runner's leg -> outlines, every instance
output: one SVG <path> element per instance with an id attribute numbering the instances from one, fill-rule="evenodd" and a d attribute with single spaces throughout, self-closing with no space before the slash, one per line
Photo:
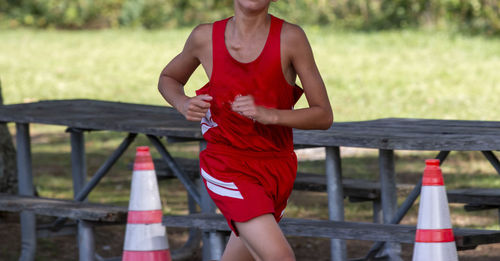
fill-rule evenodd
<path id="1" fill-rule="evenodd" d="M 252 219 L 246 222 L 235 222 L 235 225 L 240 235 L 240 239 L 254 257 L 256 260 L 269 261 L 279 260 L 282 261 L 295 261 L 295 256 L 288 242 L 282 232 L 273 215 L 269 214 L 266 214 Z"/>
<path id="2" fill-rule="evenodd" d="M 247 261 L 252 261 L 254 260 L 253 256 L 256 254 L 251 254 L 248 249 L 240 239 L 240 238 L 235 235 L 234 232 L 232 232 L 229 240 L 226 246 L 225 250 L 221 259 L 221 261 L 232 261 L 236 260 Z"/>

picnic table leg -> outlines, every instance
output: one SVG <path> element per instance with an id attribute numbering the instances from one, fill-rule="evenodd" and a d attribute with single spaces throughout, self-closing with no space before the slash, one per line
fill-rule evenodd
<path id="1" fill-rule="evenodd" d="M 491 165 L 494 167 L 498 174 L 500 174 L 500 162 L 493 152 L 491 151 L 482 151 L 483 155 L 487 158 Z"/>
<path id="2" fill-rule="evenodd" d="M 70 129 L 71 153 L 71 160 L 73 181 L 74 197 L 77 197 L 78 193 L 84 188 L 86 181 L 85 145 L 83 130 Z M 88 222 L 83 220 L 78 220 L 78 232 L 79 260 L 82 261 L 93 261 L 95 256 L 95 251 L 93 231 L 92 225 Z"/>
<path id="3" fill-rule="evenodd" d="M 18 194 L 21 195 L 34 196 L 34 191 L 32 169 L 29 124 L 23 123 L 16 123 L 17 160 L 18 176 Z M 21 254 L 19 260 L 22 261 L 32 261 L 35 259 L 36 245 L 36 218 L 34 213 L 30 211 L 23 211 L 20 213 L 21 233 Z"/>
<path id="4" fill-rule="evenodd" d="M 222 256 L 224 250 L 225 244 L 224 236 L 222 233 L 214 231 L 202 231 L 203 252 L 203 261 L 216 260 L 220 260 Z M 210 197 L 200 177 L 199 189 L 201 200 L 201 209 L 202 213 L 215 213 L 217 208 L 215 204 Z M 200 152 L 206 148 L 206 141 L 200 141 Z"/>
<path id="5" fill-rule="evenodd" d="M 383 219 L 384 223 L 389 224 L 395 215 L 397 210 L 397 192 L 395 176 L 394 155 L 394 150 L 389 150 L 379 149 L 379 167 L 380 175 L 382 208 L 383 210 Z M 400 256 L 401 250 L 401 245 L 398 243 L 391 242 L 385 244 L 385 248 L 383 254 L 388 256 L 389 260 L 402 260 Z"/>
<path id="6" fill-rule="evenodd" d="M 383 223 L 383 213 L 380 199 L 374 199 L 372 204 L 373 208 L 373 223 Z"/>
<path id="7" fill-rule="evenodd" d="M 193 182 L 189 178 L 180 168 L 178 165 L 157 136 L 147 135 L 148 138 L 153 145 L 160 154 L 162 158 L 167 165 L 175 176 L 179 179 L 193 199 L 201 206 L 201 199 L 197 188 Z"/>
<path id="8" fill-rule="evenodd" d="M 500 174 L 500 162 L 499 160 L 492 151 L 482 151 L 483 154 L 487 159 L 493 167 L 494 167 L 498 174 Z M 497 209 L 498 213 L 499 223 L 500 225 L 500 208 Z"/>
<path id="9" fill-rule="evenodd" d="M 326 154 L 325 163 L 327 186 L 328 200 L 329 220 L 336 221 L 344 221 L 344 201 L 342 180 L 340 152 L 339 147 L 326 147 L 325 150 Z M 331 239 L 331 259 L 335 261 L 342 261 L 347 260 L 346 245 L 344 240 L 336 239 Z"/>
<path id="10" fill-rule="evenodd" d="M 189 230 L 189 236 L 185 244 L 181 247 L 172 251 L 171 254 L 173 260 L 188 260 L 188 257 L 192 259 L 195 251 L 199 248 L 201 239 L 201 231 L 195 227 L 190 227 Z M 188 192 L 187 193 L 189 214 L 199 213 L 198 206 L 196 202 Z"/>

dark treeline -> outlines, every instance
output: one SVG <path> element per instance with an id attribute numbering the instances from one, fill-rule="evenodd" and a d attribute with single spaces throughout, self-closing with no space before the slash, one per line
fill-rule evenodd
<path id="1" fill-rule="evenodd" d="M 361 30 L 377 30 L 426 27 L 439 27 L 471 33 L 478 33 L 490 35 L 500 35 L 500 0 L 281 0 L 272 4 L 271 12 L 290 21 L 303 24 L 333 25 L 342 28 Z M 0 20 L 2 25 L 8 27 L 27 26 L 41 28 L 52 27 L 56 28 L 75 29 L 129 27 L 143 27 L 149 29 L 192 25 L 223 18 L 232 14 L 232 0 L 0 0 Z"/>

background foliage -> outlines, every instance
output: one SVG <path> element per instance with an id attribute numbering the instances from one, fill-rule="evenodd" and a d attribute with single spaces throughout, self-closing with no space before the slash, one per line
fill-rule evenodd
<path id="1" fill-rule="evenodd" d="M 415 27 L 445 27 L 472 33 L 500 34 L 500 0 L 282 0 L 272 4 L 272 12 L 291 21 L 303 24 L 331 24 L 345 28 L 367 30 L 376 30 Z M 189 25 L 215 20 L 232 15 L 232 0 L 65 0 L 0 0 L 0 20 L 5 27 L 29 26 L 43 28 L 50 27 L 76 29 L 87 28 L 132 27 L 156 28 Z"/>

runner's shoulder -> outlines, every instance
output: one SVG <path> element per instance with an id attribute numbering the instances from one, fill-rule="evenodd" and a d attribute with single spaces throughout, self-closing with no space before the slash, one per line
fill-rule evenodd
<path id="1" fill-rule="evenodd" d="M 212 37 L 212 28 L 213 24 L 211 23 L 207 23 L 205 24 L 201 24 L 195 27 L 192 31 L 190 37 L 193 41 L 193 43 L 199 47 L 205 45 L 211 41 Z"/>
<path id="2" fill-rule="evenodd" d="M 285 21 L 283 24 L 281 35 L 283 40 L 288 43 L 292 44 L 307 41 L 307 37 L 303 29 L 298 25 L 290 23 Z"/>

